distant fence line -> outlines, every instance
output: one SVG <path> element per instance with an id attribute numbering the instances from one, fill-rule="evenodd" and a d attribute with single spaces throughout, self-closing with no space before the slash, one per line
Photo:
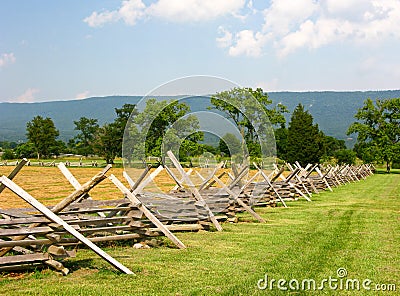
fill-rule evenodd
<path id="1" fill-rule="evenodd" d="M 65 161 L 64 164 L 69 167 L 96 167 L 101 166 L 104 164 L 100 164 L 96 161 L 87 162 L 81 161 L 73 162 L 69 161 Z M 59 162 L 53 161 L 49 162 L 39 161 L 31 161 L 29 159 L 25 166 L 51 167 L 55 167 L 59 164 Z M 8 161 L 0 162 L 0 166 L 16 166 L 21 162 L 17 160 L 18 161 L 11 161 L 13 162 Z"/>

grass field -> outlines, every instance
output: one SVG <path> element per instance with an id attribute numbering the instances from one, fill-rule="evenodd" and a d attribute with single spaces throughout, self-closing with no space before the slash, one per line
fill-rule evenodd
<path id="1" fill-rule="evenodd" d="M 0 295 L 280 295 L 308 295 L 311 291 L 280 291 L 275 283 L 273 289 L 259 290 L 256 283 L 267 274 L 269 279 L 297 280 L 301 285 L 302 279 L 314 279 L 319 287 L 322 280 L 331 278 L 338 279 L 337 270 L 344 267 L 348 274 L 343 279 L 371 280 L 370 289 L 374 290 L 377 284 L 395 284 L 398 292 L 381 292 L 381 295 L 394 295 L 400 292 L 400 175 L 398 171 L 392 174 L 377 174 L 363 181 L 336 188 L 333 193 L 325 192 L 314 196 L 311 203 L 301 200 L 289 203 L 289 208 L 258 208 L 257 212 L 269 221 L 265 224 L 258 223 L 245 214 L 241 215 L 240 224 L 223 224 L 224 232 L 177 233 L 178 237 L 189 247 L 183 251 L 169 246 L 168 240 L 163 247 L 148 249 L 135 249 L 127 245 L 119 245 L 105 248 L 105 250 L 136 273 L 134 277 L 119 273 L 89 250 L 80 249 L 75 257 L 64 264 L 73 271 L 65 278 L 50 270 L 35 271 L 15 275 L 3 274 L 0 279 Z M 331 290 L 326 282 L 323 290 L 313 291 L 312 295 L 378 295 L 378 291 L 367 291 Z"/>

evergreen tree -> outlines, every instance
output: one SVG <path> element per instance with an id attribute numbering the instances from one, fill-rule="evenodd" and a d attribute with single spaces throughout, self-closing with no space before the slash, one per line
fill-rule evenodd
<path id="1" fill-rule="evenodd" d="M 280 127 L 280 128 L 275 129 L 275 137 L 277 153 L 277 157 L 280 159 L 286 159 L 287 148 L 288 142 L 287 144 L 288 138 L 288 129 L 284 127 Z"/>
<path id="2" fill-rule="evenodd" d="M 288 139 L 286 155 L 286 160 L 292 163 L 298 160 L 303 167 L 309 163 L 318 163 L 323 153 L 323 144 L 324 140 L 322 136 L 324 134 L 319 131 L 318 125 L 313 123 L 313 116 L 307 111 L 305 111 L 303 105 L 299 104 L 295 109 L 292 115 L 288 130 Z"/>

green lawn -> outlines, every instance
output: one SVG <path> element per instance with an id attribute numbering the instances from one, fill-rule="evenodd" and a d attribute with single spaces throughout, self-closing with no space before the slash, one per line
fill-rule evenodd
<path id="1" fill-rule="evenodd" d="M 120 274 L 89 250 L 79 250 L 76 257 L 65 264 L 73 271 L 67 276 L 63 277 L 50 270 L 27 273 L 21 280 L 5 276 L 0 279 L 0 295 L 216 295 L 291 295 L 333 295 L 339 292 L 330 289 L 327 282 L 324 290 L 280 292 L 275 282 L 273 289 L 259 290 L 256 283 L 267 274 L 269 279 L 295 279 L 301 284 L 302 279 L 314 279 L 319 286 L 322 280 L 330 277 L 338 279 L 337 270 L 344 267 L 348 274 L 344 279 L 372 280 L 370 286 L 373 290 L 376 284 L 396 284 L 397 292 L 386 292 L 381 294 L 396 295 L 400 290 L 400 175 L 398 171 L 390 175 L 377 174 L 364 181 L 336 188 L 333 193 L 325 192 L 314 196 L 312 203 L 301 200 L 289 203 L 289 208 L 260 208 L 256 210 L 269 221 L 265 224 L 257 223 L 244 213 L 239 224 L 223 224 L 224 232 L 178 233 L 178 237 L 189 247 L 185 250 L 166 247 L 138 250 L 128 246 L 118 246 L 104 249 L 136 273 L 134 277 Z M 358 292 L 341 290 L 340 295 L 377 295 L 377 291 L 367 291 L 362 289 Z"/>

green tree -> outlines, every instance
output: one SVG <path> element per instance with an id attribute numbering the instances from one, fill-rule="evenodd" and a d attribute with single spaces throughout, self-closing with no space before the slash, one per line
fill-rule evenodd
<path id="1" fill-rule="evenodd" d="M 171 133 L 171 131 L 175 133 L 175 138 L 176 136 L 180 139 L 175 142 L 180 143 L 179 154 L 180 160 L 185 161 L 189 160 L 190 157 L 196 156 L 202 154 L 204 150 L 202 145 L 198 143 L 204 140 L 204 133 L 197 131 L 200 128 L 198 118 L 194 115 L 187 115 L 180 118 L 175 122 L 171 125 L 166 134 L 167 135 Z M 167 136 L 164 142 L 164 149 L 168 150 L 167 141 Z"/>
<path id="2" fill-rule="evenodd" d="M 313 116 L 307 111 L 305 111 L 303 105 L 299 104 L 293 112 L 288 130 L 288 138 L 286 158 L 287 162 L 292 162 L 299 161 L 303 167 L 309 163 L 318 163 L 323 153 L 323 149 L 324 140 L 317 124 L 313 124 Z"/>
<path id="3" fill-rule="evenodd" d="M 275 130 L 275 137 L 277 152 L 277 157 L 280 159 L 286 159 L 288 140 L 288 129 L 285 127 L 280 127 L 276 129 Z"/>
<path id="4" fill-rule="evenodd" d="M 4 160 L 10 160 L 15 159 L 15 155 L 12 149 L 5 149 L 3 153 L 1 158 Z"/>
<path id="5" fill-rule="evenodd" d="M 202 148 L 202 152 L 208 152 L 214 155 L 219 153 L 218 152 L 219 148 L 215 147 L 211 145 L 205 144 L 201 144 Z"/>
<path id="6" fill-rule="evenodd" d="M 78 152 L 76 148 L 76 142 L 75 138 L 71 138 L 71 140 L 70 138 L 66 144 L 67 148 L 66 146 L 66 153 L 77 154 L 78 154 Z"/>
<path id="7" fill-rule="evenodd" d="M 119 145 L 116 141 L 120 135 L 119 134 L 119 130 L 117 126 L 113 123 L 109 124 L 105 123 L 101 128 L 99 128 L 96 136 L 94 142 L 93 148 L 95 153 L 100 156 L 103 157 L 106 162 L 113 165 L 115 159 L 119 152 Z"/>
<path id="8" fill-rule="evenodd" d="M 32 143 L 36 154 L 38 159 L 42 157 L 48 157 L 52 154 L 58 151 L 60 145 L 57 141 L 57 139 L 59 132 L 56 128 L 51 118 L 43 118 L 40 116 L 35 116 L 31 121 L 27 123 L 27 137 L 30 143 Z"/>
<path id="9" fill-rule="evenodd" d="M 379 152 L 376 146 L 373 145 L 369 142 L 356 142 L 353 149 L 355 151 L 358 158 L 362 160 L 366 163 L 371 163 L 375 161 L 376 160 L 376 156 Z"/>
<path id="10" fill-rule="evenodd" d="M 287 108 L 281 104 L 271 108 L 272 100 L 269 99 L 267 94 L 260 87 L 255 90 L 251 88 L 234 88 L 230 90 L 218 93 L 211 98 L 212 107 L 209 109 L 216 109 L 225 113 L 226 117 L 232 120 L 240 129 L 245 139 L 249 152 L 250 156 L 259 156 L 261 150 L 259 146 L 259 141 L 260 133 L 264 135 L 271 131 L 265 130 L 260 130 L 257 135 L 255 128 L 257 125 L 259 128 L 264 114 L 266 114 L 272 126 L 279 127 L 285 127 L 285 118 L 283 114 L 287 112 Z M 259 106 L 255 105 L 255 101 L 259 102 Z"/>
<path id="11" fill-rule="evenodd" d="M 135 109 L 135 105 L 131 104 L 125 104 L 120 108 L 115 108 L 116 115 L 116 119 L 111 123 L 107 123 L 99 128 L 97 124 L 97 120 L 93 119 L 89 122 L 86 119 L 84 122 L 86 127 L 90 127 L 90 131 L 95 133 L 92 142 L 93 153 L 94 152 L 105 159 L 107 163 L 114 164 L 114 159 L 118 156 L 122 156 L 122 147 L 124 135 L 125 128 L 129 118 L 132 115 L 133 116 L 137 115 L 137 111 Z M 130 147 L 125 147 L 125 149 L 130 149 Z"/>
<path id="12" fill-rule="evenodd" d="M 144 110 L 133 117 L 129 124 L 129 140 L 124 145 L 124 155 L 128 158 L 131 154 L 135 158 L 143 157 L 143 155 L 136 155 L 136 151 L 142 151 L 139 147 L 144 144 L 145 156 L 154 156 L 161 157 L 161 149 L 163 144 L 166 149 L 179 149 L 179 156 L 182 157 L 195 154 L 200 148 L 198 141 L 203 140 L 203 133 L 195 131 L 199 128 L 198 119 L 193 115 L 184 116 L 190 111 L 190 107 L 186 104 L 178 101 L 159 101 L 155 99 L 148 99 Z"/>
<path id="13" fill-rule="evenodd" d="M 337 151 L 341 150 L 346 149 L 345 140 L 340 140 L 336 138 L 331 136 L 327 136 L 321 131 L 319 131 L 319 137 L 322 141 L 321 146 L 322 157 L 327 157 L 327 159 L 334 156 Z M 277 149 L 277 157 L 281 159 L 286 159 L 287 152 L 288 146 L 288 129 L 282 127 L 275 130 L 275 137 Z"/>
<path id="14" fill-rule="evenodd" d="M 130 116 L 135 117 L 138 113 L 139 112 L 135 109 L 136 105 L 126 103 L 120 108 L 115 108 L 115 111 L 117 116 L 114 122 L 114 127 L 118 130 L 117 134 L 118 134 L 115 140 L 117 143 L 118 147 L 118 151 L 117 156 L 122 156 L 122 148 L 124 136 L 125 128 L 127 124 L 130 117 Z"/>
<path id="15" fill-rule="evenodd" d="M 400 98 L 396 98 L 380 100 L 376 100 L 375 104 L 369 97 L 364 103 L 363 107 L 360 108 L 355 115 L 355 117 L 358 121 L 352 123 L 347 131 L 348 135 L 355 133 L 357 133 L 357 143 L 361 144 L 358 148 L 362 148 L 368 151 L 364 154 L 371 155 L 372 150 L 374 153 L 374 160 L 386 162 L 387 172 L 390 172 L 392 162 L 400 153 Z"/>
<path id="16" fill-rule="evenodd" d="M 117 117 L 115 120 L 115 122 L 119 124 L 119 126 L 121 129 L 125 129 L 125 127 L 131 115 L 134 116 L 138 114 L 138 112 L 135 107 L 137 106 L 134 104 L 125 103 L 121 108 L 115 108 L 115 110 Z"/>
<path id="17" fill-rule="evenodd" d="M 16 148 L 18 144 L 16 142 L 0 141 L 0 152 L 2 148 L 3 149 L 12 149 Z"/>
<path id="18" fill-rule="evenodd" d="M 17 146 L 14 150 L 14 153 L 17 158 L 28 158 L 32 157 L 35 153 L 35 149 L 32 143 L 30 142 L 25 142 L 27 143 L 22 143 Z"/>
<path id="19" fill-rule="evenodd" d="M 203 134 L 199 132 L 195 132 L 187 137 L 181 141 L 181 144 L 179 148 L 179 159 L 182 161 L 188 161 L 191 157 L 196 156 L 202 154 L 205 150 L 203 145 L 197 143 L 202 140 L 203 140 Z"/>
<path id="20" fill-rule="evenodd" d="M 67 147 L 64 141 L 60 140 L 58 140 L 55 145 L 51 147 L 52 156 L 53 155 L 58 156 L 62 153 L 66 153 L 64 152 L 67 151 Z"/>
<path id="21" fill-rule="evenodd" d="M 70 142 L 69 145 L 74 144 L 77 153 L 82 155 L 87 156 L 94 153 L 93 146 L 94 140 L 97 132 L 99 128 L 98 121 L 97 119 L 93 119 L 84 117 L 81 117 L 78 121 L 74 121 L 75 126 L 75 130 L 80 131 L 74 138 L 74 143 Z"/>
<path id="22" fill-rule="evenodd" d="M 355 164 L 357 156 L 355 151 L 348 149 L 341 149 L 335 151 L 334 155 L 337 160 L 338 164 Z"/>
<path id="23" fill-rule="evenodd" d="M 220 152 L 224 153 L 225 156 L 229 156 L 237 154 L 241 152 L 242 150 L 242 144 L 240 140 L 233 134 L 231 133 L 227 133 L 220 139 L 219 144 L 219 148 Z"/>
<path id="24" fill-rule="evenodd" d="M 340 140 L 330 136 L 321 135 L 321 138 L 322 136 L 324 140 L 323 143 L 323 147 L 324 155 L 327 156 L 334 156 L 336 151 L 342 150 L 346 150 L 345 140 Z"/>

